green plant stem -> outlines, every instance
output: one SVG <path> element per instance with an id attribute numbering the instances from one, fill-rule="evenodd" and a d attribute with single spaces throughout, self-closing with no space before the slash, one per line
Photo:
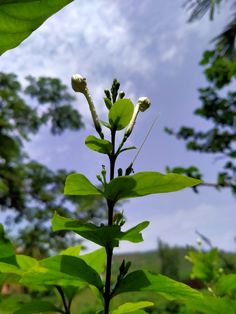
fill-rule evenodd
<path id="1" fill-rule="evenodd" d="M 109 247 L 106 247 L 107 260 L 106 267 L 106 278 L 105 282 L 104 303 L 104 314 L 109 314 L 109 309 L 111 297 L 111 274 L 112 266 L 113 248 Z M 112 152 L 110 156 L 110 182 L 113 178 L 114 180 L 115 164 L 116 159 L 115 152 L 115 139 L 116 131 L 112 129 L 111 134 L 111 138 L 112 148 L 113 146 Z M 109 200 L 107 200 L 108 212 L 108 225 L 110 226 L 114 225 L 113 224 L 114 203 Z"/>
<path id="2" fill-rule="evenodd" d="M 59 293 L 59 294 L 61 297 L 65 311 L 64 313 L 66 314 L 70 314 L 70 307 L 68 306 L 67 305 L 66 299 L 63 291 L 61 287 L 60 286 L 56 286 L 56 288 Z"/>

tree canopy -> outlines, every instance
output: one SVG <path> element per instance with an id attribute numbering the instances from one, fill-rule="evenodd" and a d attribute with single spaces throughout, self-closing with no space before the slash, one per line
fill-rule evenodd
<path id="1" fill-rule="evenodd" d="M 100 214 L 99 210 L 102 201 L 92 198 L 85 200 L 81 197 L 67 197 L 62 194 L 67 171 L 61 169 L 54 171 L 37 161 L 31 159 L 24 148 L 24 144 L 31 139 L 31 136 L 39 132 L 42 126 L 49 127 L 53 135 L 57 136 L 66 130 L 78 131 L 84 126 L 80 114 L 73 106 L 75 99 L 69 92 L 67 87 L 58 79 L 46 77 L 35 78 L 30 76 L 25 79 L 27 83 L 24 88 L 15 74 L 0 73 L 0 171 L 0 212 L 5 212 L 6 222 L 11 230 L 17 230 L 21 233 L 17 244 L 24 250 L 33 250 L 45 254 L 51 246 L 60 246 L 62 233 L 55 239 L 48 223 L 52 217 L 55 211 L 65 215 L 72 212 L 74 216 L 87 219 Z"/>

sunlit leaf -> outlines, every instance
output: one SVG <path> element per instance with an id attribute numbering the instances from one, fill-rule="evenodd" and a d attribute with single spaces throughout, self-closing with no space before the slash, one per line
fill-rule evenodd
<path id="1" fill-rule="evenodd" d="M 17 46 L 45 21 L 45 20 L 71 2 L 72 0 L 9 0 L 3 0 L 0 4 L 0 31 L 1 35 L 0 46 L 0 55 L 4 53 L 4 52 Z"/>
<path id="2" fill-rule="evenodd" d="M 94 196 L 98 196 L 102 195 L 101 191 L 94 186 L 83 174 L 79 174 L 75 173 L 77 174 L 71 174 L 68 176 L 67 176 L 65 184 L 64 193 L 66 195 L 79 195 L 83 196 L 87 195 Z"/>
<path id="3" fill-rule="evenodd" d="M 117 309 L 112 311 L 111 314 L 118 314 L 133 313 L 140 309 L 141 309 L 155 305 L 154 304 L 154 303 L 147 301 L 141 301 L 139 302 L 131 303 L 131 302 L 120 305 Z"/>
<path id="4" fill-rule="evenodd" d="M 101 289 L 103 285 L 100 277 L 97 272 L 84 261 L 80 258 L 72 256 L 62 255 L 52 257 L 48 258 L 41 261 L 38 266 L 35 267 L 28 272 L 23 275 L 21 282 L 27 285 L 31 284 L 38 285 L 49 285 L 70 286 L 74 286 L 79 287 L 83 284 L 89 284 L 93 285 L 99 289 Z"/>
<path id="5" fill-rule="evenodd" d="M 79 257 L 82 259 L 86 262 L 86 264 L 93 268 L 97 273 L 101 274 L 105 270 L 106 258 L 106 252 L 104 248 L 101 248 L 90 253 L 82 255 Z"/>
<path id="6" fill-rule="evenodd" d="M 104 194 L 107 198 L 115 202 L 121 199 L 128 198 L 145 196 L 146 195 L 160 193 L 165 193 L 177 191 L 183 189 L 187 187 L 191 187 L 201 183 L 200 180 L 177 174 L 170 173 L 165 175 L 158 172 L 141 172 L 130 176 L 119 177 L 114 179 L 106 186 Z"/>
<path id="7" fill-rule="evenodd" d="M 92 150 L 101 153 L 106 154 L 110 154 L 112 151 L 112 145 L 109 141 L 95 137 L 96 136 L 88 136 L 85 141 L 86 146 L 90 148 Z"/>
<path id="8" fill-rule="evenodd" d="M 202 299 L 202 294 L 196 290 L 191 288 L 185 284 L 181 283 L 162 275 L 158 274 L 154 274 L 150 272 L 142 270 L 138 270 L 131 273 L 126 276 L 120 283 L 114 294 L 115 295 L 126 292 L 139 291 L 153 291 L 161 295 L 170 300 L 189 300 Z"/>
<path id="9" fill-rule="evenodd" d="M 121 130 L 126 127 L 129 123 L 132 117 L 134 109 L 134 106 L 130 99 L 118 99 L 112 107 L 109 112 L 109 122 L 112 127 L 117 130 Z"/>

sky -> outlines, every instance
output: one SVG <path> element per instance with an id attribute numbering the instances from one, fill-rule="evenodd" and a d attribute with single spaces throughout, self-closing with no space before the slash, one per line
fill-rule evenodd
<path id="1" fill-rule="evenodd" d="M 117 0 L 76 0 L 48 20 L 17 48 L 7 52 L 0 59 L 0 71 L 16 73 L 23 82 L 25 75 L 58 77 L 70 87 L 70 77 L 75 73 L 79 73 L 86 77 L 87 81 L 101 118 L 106 118 L 106 112 L 102 101 L 104 89 L 110 87 L 113 78 L 118 78 L 121 83 L 121 89 L 135 102 L 142 96 L 148 96 L 153 104 L 149 110 L 139 115 L 130 144 L 140 147 L 143 140 L 153 120 L 157 116 L 157 122 L 136 161 L 134 167 L 135 172 L 144 171 L 156 171 L 165 172 L 165 167 L 197 165 L 204 173 L 207 182 L 214 182 L 219 165 L 213 155 L 203 155 L 186 151 L 184 144 L 164 132 L 164 126 L 176 129 L 183 125 L 204 129 L 208 126 L 207 122 L 193 115 L 193 110 L 200 106 L 197 89 L 206 86 L 203 70 L 199 65 L 203 51 L 211 48 L 211 39 L 217 35 L 228 18 L 228 9 L 223 9 L 212 23 L 206 18 L 192 24 L 187 23 L 188 15 L 181 0 L 148 0 L 144 1 L 130 0 L 123 1 Z M 135 245 L 124 241 L 116 252 L 142 251 L 156 249 L 158 237 L 171 245 L 195 245 L 197 239 L 196 230 L 210 238 L 213 244 L 225 250 L 235 250 L 234 238 L 236 234 L 235 226 L 236 216 L 235 199 L 228 189 L 220 192 L 209 188 L 201 188 L 198 195 L 190 189 L 175 193 L 158 195 L 135 199 L 125 203 L 124 208 L 128 228 L 144 220 L 150 220 L 150 226 L 143 232 L 144 242 Z M 82 115 L 86 126 L 84 130 L 77 132 L 66 132 L 61 136 L 51 136 L 47 128 L 41 130 L 26 147 L 31 157 L 43 163 L 52 169 L 64 168 L 86 174 L 92 182 L 96 183 L 96 173 L 100 172 L 101 164 L 107 164 L 101 156 L 87 149 L 83 144 L 86 136 L 94 133 L 89 110 L 83 95 L 78 95 L 78 109 Z M 122 156 L 120 164 L 125 166 L 132 160 L 134 152 Z"/>

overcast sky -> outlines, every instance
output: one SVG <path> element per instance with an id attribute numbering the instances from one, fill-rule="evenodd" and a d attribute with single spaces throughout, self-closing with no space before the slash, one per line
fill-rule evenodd
<path id="1" fill-rule="evenodd" d="M 139 147 L 154 117 L 158 114 L 157 123 L 139 156 L 134 166 L 135 172 L 147 170 L 165 172 L 165 166 L 182 166 L 197 165 L 205 174 L 206 180 L 213 183 L 220 164 L 216 162 L 214 156 L 187 152 L 183 143 L 163 133 L 165 126 L 177 129 L 182 125 L 206 128 L 208 123 L 193 115 L 193 111 L 199 105 L 197 88 L 206 86 L 206 82 L 203 75 L 203 69 L 198 65 L 203 51 L 211 47 L 210 41 L 221 29 L 228 16 L 226 11 L 219 14 L 214 22 L 204 19 L 193 24 L 187 24 L 187 14 L 182 5 L 184 1 L 162 0 L 148 0 L 144 1 L 130 0 L 123 1 L 119 0 L 76 0 L 50 19 L 17 48 L 6 53 L 0 59 L 0 71 L 15 72 L 22 80 L 26 75 L 59 77 L 69 86 L 71 74 L 80 73 L 86 77 L 100 114 L 104 118 L 105 111 L 102 105 L 103 89 L 109 87 L 114 76 L 120 80 L 122 88 L 135 103 L 140 96 L 148 96 L 152 102 L 150 110 L 140 115 L 132 139 L 132 144 Z M 135 199 L 125 204 L 125 214 L 128 221 L 127 228 L 143 220 L 150 220 L 151 224 L 144 234 L 145 243 L 134 245 L 124 241 L 118 252 L 156 249 L 158 237 L 172 245 L 195 245 L 197 237 L 194 230 L 199 231 L 211 239 L 212 243 L 226 250 L 235 250 L 236 201 L 229 191 L 218 192 L 209 188 L 201 188 L 199 195 L 194 194 L 191 189 L 175 193 L 158 195 Z M 92 132 L 90 115 L 83 97 L 79 96 L 78 107 L 85 121 L 86 129 L 78 133 L 66 132 L 63 136 L 52 137 L 46 128 L 34 137 L 27 147 L 31 156 L 53 169 L 64 168 L 84 173 L 96 184 L 96 175 L 105 159 L 83 146 L 84 138 Z M 120 163 L 124 165 L 132 161 L 133 153 L 127 153 Z"/>

